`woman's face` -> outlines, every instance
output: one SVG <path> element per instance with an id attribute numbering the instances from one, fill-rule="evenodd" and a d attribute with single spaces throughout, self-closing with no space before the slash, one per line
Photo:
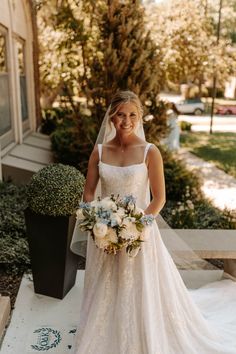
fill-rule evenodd
<path id="1" fill-rule="evenodd" d="M 134 104 L 130 102 L 126 102 L 128 103 L 121 104 L 117 112 L 111 119 L 114 125 L 117 132 L 123 134 L 129 135 L 134 132 L 135 132 L 137 128 L 140 121 L 140 119 L 138 111 L 135 104 Z"/>

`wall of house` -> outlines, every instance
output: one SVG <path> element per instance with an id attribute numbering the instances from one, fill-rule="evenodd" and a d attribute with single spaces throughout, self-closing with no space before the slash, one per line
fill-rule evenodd
<path id="1" fill-rule="evenodd" d="M 0 0 L 0 141 L 2 154 L 8 149 L 15 144 L 21 144 L 25 135 L 30 131 L 36 130 L 35 82 L 34 78 L 35 70 L 33 53 L 35 36 L 33 27 L 31 2 L 27 0 Z"/>

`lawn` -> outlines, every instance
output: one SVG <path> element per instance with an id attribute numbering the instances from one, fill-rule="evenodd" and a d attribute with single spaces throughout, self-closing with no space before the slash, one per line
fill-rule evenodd
<path id="1" fill-rule="evenodd" d="M 236 133 L 226 133 L 216 132 L 210 135 L 209 133 L 203 132 L 182 132 L 180 139 L 181 147 L 187 147 L 193 153 L 203 159 L 207 161 L 213 162 L 216 166 L 224 171 L 230 175 L 236 178 Z"/>

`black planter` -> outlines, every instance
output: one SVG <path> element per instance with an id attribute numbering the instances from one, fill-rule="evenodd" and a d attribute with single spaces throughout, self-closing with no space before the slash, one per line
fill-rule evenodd
<path id="1" fill-rule="evenodd" d="M 75 224 L 76 218 L 74 214 L 70 216 L 60 216 L 56 217 L 52 216 L 46 216 L 34 213 L 31 209 L 27 208 L 24 211 L 29 248 L 32 269 L 34 288 L 35 293 L 41 294 L 60 299 L 63 299 L 64 297 L 75 284 L 76 276 L 78 267 L 79 257 L 70 250 L 70 245 Z"/>

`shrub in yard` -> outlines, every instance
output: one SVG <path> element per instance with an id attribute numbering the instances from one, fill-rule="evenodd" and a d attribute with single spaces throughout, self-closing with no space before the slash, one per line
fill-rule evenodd
<path id="1" fill-rule="evenodd" d="M 192 124 L 186 121 L 181 121 L 180 124 L 181 131 L 191 131 Z"/>
<path id="2" fill-rule="evenodd" d="M 0 257 L 0 264 L 1 268 L 10 273 L 20 273 L 29 268 L 30 264 L 28 245 L 26 236 L 26 232 L 23 209 L 27 206 L 26 195 L 26 186 L 17 186 L 10 182 L 0 182 L 0 250 L 1 248 Z"/>
<path id="3" fill-rule="evenodd" d="M 72 109 L 63 107 L 54 107 L 56 108 L 52 108 L 44 109 L 42 111 L 42 116 L 41 129 L 40 131 L 41 133 L 49 135 L 59 127 L 67 123 L 65 122 L 69 120 L 68 119 L 73 113 Z"/>

